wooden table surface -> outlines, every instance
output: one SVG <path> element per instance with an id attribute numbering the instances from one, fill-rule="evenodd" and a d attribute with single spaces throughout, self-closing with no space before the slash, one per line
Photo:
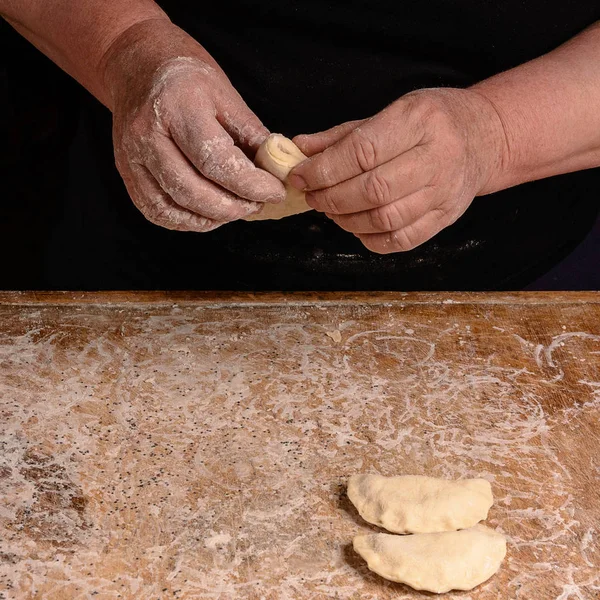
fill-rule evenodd
<path id="1" fill-rule="evenodd" d="M 343 599 L 379 600 L 432 597 L 380 579 L 351 551 L 352 536 L 375 529 L 362 521 L 345 496 L 345 482 L 351 473 L 422 474 L 451 478 L 483 477 L 491 481 L 496 499 L 487 523 L 509 537 L 508 555 L 499 573 L 476 590 L 442 596 L 461 599 L 584 600 L 600 597 L 600 294 L 291 294 L 285 295 L 169 294 L 13 294 L 0 294 L 0 598 L 7 599 Z"/>

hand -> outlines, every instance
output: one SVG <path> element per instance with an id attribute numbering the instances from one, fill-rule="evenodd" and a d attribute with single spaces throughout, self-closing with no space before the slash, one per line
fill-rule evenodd
<path id="1" fill-rule="evenodd" d="M 106 81 L 111 93 L 114 122 L 113 135 L 116 164 L 134 203 L 149 221 L 166 228 L 185 231 L 207 231 L 258 211 L 264 202 L 279 202 L 285 198 L 283 184 L 270 174 L 254 166 L 250 158 L 269 133 L 244 102 L 216 63 L 192 38 L 170 23 L 151 21 L 138 26 L 114 47 L 106 61 Z"/>
<path id="2" fill-rule="evenodd" d="M 471 90 L 449 89 L 426 89 L 406 95 L 370 119 L 348 123 L 318 134 L 297 136 L 294 141 L 309 158 L 292 171 L 289 180 L 294 187 L 307 190 L 306 199 L 310 206 L 324 213 L 346 231 L 353 232 L 372 252 L 387 253 L 410 250 L 426 241 L 459 218 L 477 195 L 486 193 L 486 185 L 494 173 L 503 167 L 506 143 L 502 123 L 492 104 L 483 96 Z"/>

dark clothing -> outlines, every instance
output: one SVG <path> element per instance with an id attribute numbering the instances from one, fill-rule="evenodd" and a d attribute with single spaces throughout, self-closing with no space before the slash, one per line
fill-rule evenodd
<path id="1" fill-rule="evenodd" d="M 475 200 L 462 219 L 413 251 L 382 256 L 372 253 L 322 215 L 312 212 L 275 222 L 231 223 L 213 232 L 198 234 L 166 231 L 147 222 L 130 201 L 113 163 L 110 114 L 83 91 L 77 91 L 76 132 L 69 144 L 69 163 L 52 237 L 45 244 L 45 261 L 39 287 L 90 289 L 224 289 L 455 290 L 520 289 L 564 257 L 589 231 L 600 208 L 600 168 L 530 183 Z M 371 116 L 402 95 L 417 88 L 446 86 L 463 87 L 546 53 L 600 18 L 600 5 L 596 0 L 568 3 L 551 0 L 505 0 L 499 3 L 470 0 L 327 2 L 317 1 L 201 3 L 172 0 L 160 3 L 174 21 L 202 43 L 221 65 L 236 88 L 269 129 L 290 136 L 322 130 L 346 121 Z"/>

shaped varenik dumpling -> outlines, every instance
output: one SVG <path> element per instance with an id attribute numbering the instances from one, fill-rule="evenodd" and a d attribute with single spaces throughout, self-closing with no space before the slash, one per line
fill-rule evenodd
<path id="1" fill-rule="evenodd" d="M 378 475 L 365 474 L 351 476 L 346 493 L 364 520 L 395 533 L 424 533 L 448 531 L 469 528 L 486 518 L 493 501 L 490 483 L 483 479 L 447 480 L 421 476 L 408 476 L 386 477 Z"/>
<path id="2" fill-rule="evenodd" d="M 406 584 L 417 590 L 425 590 L 437 593 L 443 593 L 452 590 L 469 590 L 484 582 L 497 572 L 506 553 L 506 541 L 504 536 L 482 525 L 477 525 L 472 528 L 458 531 L 401 536 L 386 534 L 373 534 L 356 536 L 353 543 L 354 549 L 367 563 L 370 570 L 389 580 Z"/>
<path id="3" fill-rule="evenodd" d="M 261 145 L 258 150 L 254 161 L 256 166 L 267 171 L 279 179 L 284 183 L 286 191 L 286 199 L 279 204 L 266 203 L 260 212 L 245 217 L 245 221 L 252 221 L 272 219 L 278 219 L 295 215 L 311 210 L 310 206 L 305 202 L 305 193 L 290 186 L 287 182 L 287 178 L 292 169 L 307 158 L 291 140 L 280 134 L 271 134 Z"/>

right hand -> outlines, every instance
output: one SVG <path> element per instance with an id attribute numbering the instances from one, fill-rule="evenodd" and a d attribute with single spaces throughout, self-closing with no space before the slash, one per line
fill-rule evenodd
<path id="1" fill-rule="evenodd" d="M 205 232 L 258 211 L 266 201 L 276 203 L 285 199 L 285 190 L 281 182 L 269 173 L 255 167 L 250 159 L 269 132 L 248 107 L 210 55 L 189 36 L 169 22 L 149 21 L 133 27 L 119 38 L 107 55 L 104 65 L 104 79 L 110 93 L 113 116 L 113 136 L 116 164 L 134 203 L 147 219 L 159 226 L 175 230 Z"/>

